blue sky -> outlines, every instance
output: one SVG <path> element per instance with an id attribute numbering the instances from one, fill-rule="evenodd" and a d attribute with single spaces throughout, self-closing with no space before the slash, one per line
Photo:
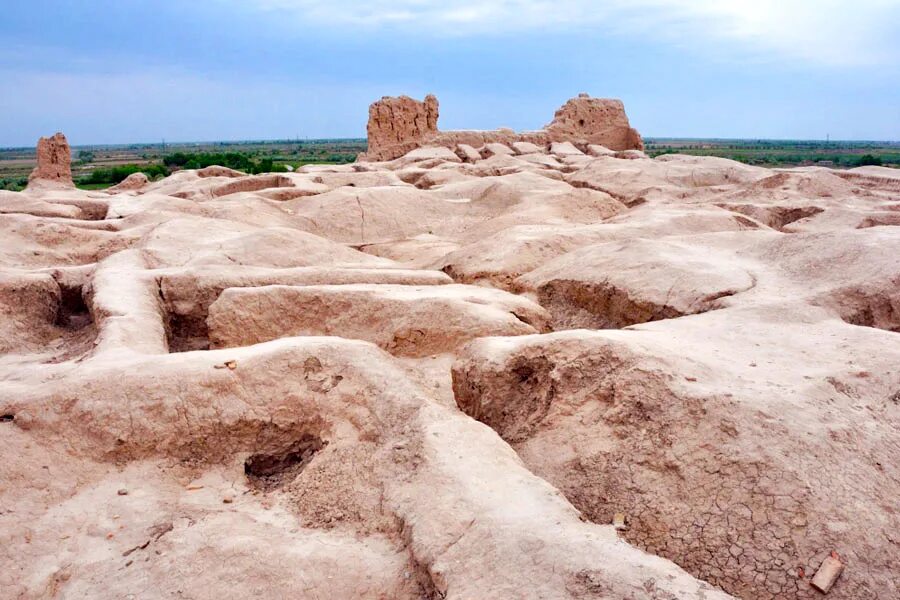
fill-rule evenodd
<path id="1" fill-rule="evenodd" d="M 74 144 L 321 137 L 363 137 L 368 104 L 383 95 L 436 93 L 441 103 L 440 128 L 540 128 L 566 99 L 580 92 L 623 99 L 633 125 L 646 136 L 724 137 L 900 140 L 900 0 L 603 0 L 370 0 L 363 2 L 347 0 L 0 0 L 0 146 L 32 145 L 39 136 L 63 130 Z"/>

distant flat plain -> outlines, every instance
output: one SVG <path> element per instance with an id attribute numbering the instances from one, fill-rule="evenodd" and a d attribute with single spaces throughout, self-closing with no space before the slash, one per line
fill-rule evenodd
<path id="1" fill-rule="evenodd" d="M 336 139 L 170 143 L 143 143 L 112 145 L 74 145 L 72 149 L 73 177 L 84 188 L 101 188 L 111 183 L 90 183 L 86 181 L 96 170 L 108 171 L 117 167 L 134 166 L 138 170 L 163 164 L 175 154 L 212 155 L 239 154 L 253 161 L 271 160 L 276 169 L 287 167 L 296 168 L 305 164 L 337 164 L 353 162 L 358 154 L 366 150 L 366 140 L 358 138 Z M 874 141 L 825 141 L 801 140 L 705 139 L 645 137 L 646 152 L 651 156 L 672 153 L 722 157 L 750 164 L 773 167 L 785 167 L 817 164 L 834 168 L 849 168 L 869 164 L 900 167 L 900 142 Z M 33 147 L 0 148 L 0 189 L 22 189 L 35 162 L 35 151 Z"/>

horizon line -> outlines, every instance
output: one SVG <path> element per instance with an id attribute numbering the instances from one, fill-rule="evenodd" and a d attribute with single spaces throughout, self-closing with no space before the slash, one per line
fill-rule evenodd
<path id="1" fill-rule="evenodd" d="M 89 143 L 70 144 L 71 149 L 128 147 L 133 146 L 146 147 L 178 146 L 212 144 L 255 144 L 297 143 L 347 141 L 366 141 L 367 137 L 323 137 L 319 138 L 232 139 L 228 140 L 196 140 L 147 142 Z M 854 139 L 781 138 L 749 137 L 704 137 L 682 136 L 658 136 L 646 135 L 641 137 L 645 141 L 710 141 L 721 142 L 736 141 L 745 142 L 749 141 L 768 142 L 813 142 L 827 144 L 852 143 L 862 143 L 896 145 L 900 145 L 900 140 Z M 36 149 L 37 139 L 33 146 L 0 146 L 0 151 Z"/>

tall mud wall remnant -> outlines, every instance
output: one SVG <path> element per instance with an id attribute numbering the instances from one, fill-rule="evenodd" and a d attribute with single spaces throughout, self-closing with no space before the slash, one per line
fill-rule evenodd
<path id="1" fill-rule="evenodd" d="M 370 105 L 367 132 L 369 154 L 376 160 L 391 154 L 391 158 L 403 155 L 421 145 L 421 140 L 427 139 L 437 134 L 438 102 L 434 95 L 429 95 L 421 102 L 407 96 L 391 97 L 386 96 Z"/>
<path id="2" fill-rule="evenodd" d="M 572 98 L 556 111 L 554 118 L 543 130 L 516 133 L 512 129 L 439 131 L 437 125 L 439 111 L 437 98 L 430 94 L 421 102 L 407 96 L 384 97 L 370 105 L 368 127 L 368 151 L 358 159 L 372 161 L 393 160 L 421 146 L 443 146 L 454 149 L 459 143 L 478 147 L 495 142 L 507 144 L 523 141 L 545 146 L 553 142 L 569 141 L 576 145 L 600 144 L 614 150 L 643 149 L 643 142 L 638 132 L 631 127 L 621 101 L 616 99 L 591 98 L 588 94 L 579 94 L 577 98 Z"/>
<path id="3" fill-rule="evenodd" d="M 74 187 L 71 172 L 71 150 L 64 134 L 58 132 L 50 138 L 41 137 L 36 146 L 37 165 L 29 177 L 29 188 L 38 185 L 45 186 L 49 184 L 67 187 Z"/>

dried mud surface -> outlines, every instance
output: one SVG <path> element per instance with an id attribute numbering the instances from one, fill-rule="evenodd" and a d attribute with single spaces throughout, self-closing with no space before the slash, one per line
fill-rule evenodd
<path id="1" fill-rule="evenodd" d="M 828 597 L 893 599 L 900 596 L 900 467 L 900 193 L 900 174 L 887 168 L 770 170 L 718 159 L 671 155 L 652 160 L 635 151 L 522 142 L 510 147 L 419 148 L 393 161 L 300 169 L 297 173 L 251 176 L 221 168 L 179 172 L 157 183 L 136 179 L 108 193 L 39 184 L 22 193 L 0 192 L 0 438 L 7 459 L 0 464 L 0 596 L 7 598 L 534 598 L 761 599 L 817 597 L 809 581 L 826 557 L 836 552 L 846 567 Z"/>

